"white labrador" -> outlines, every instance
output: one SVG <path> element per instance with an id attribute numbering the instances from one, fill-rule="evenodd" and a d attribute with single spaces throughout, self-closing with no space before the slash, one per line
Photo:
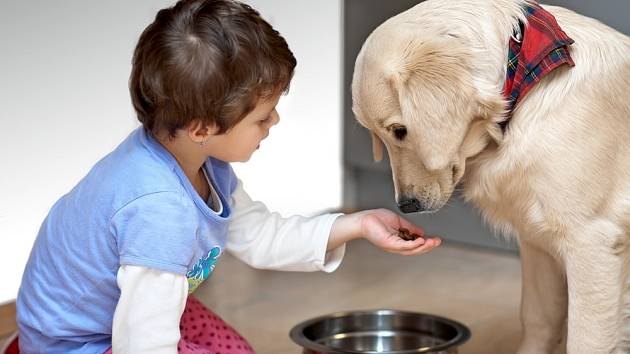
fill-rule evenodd
<path id="1" fill-rule="evenodd" d="M 569 49 L 576 66 L 557 69 L 535 86 L 515 110 L 507 132 L 503 134 L 497 123 L 504 118 L 505 102 L 501 92 L 505 78 L 508 42 L 523 17 L 523 0 L 428 0 L 386 21 L 368 37 L 357 59 L 353 81 L 353 109 L 359 122 L 373 133 L 375 158 L 379 158 L 381 140 L 387 148 L 390 158 L 397 200 L 402 210 L 412 206 L 420 211 L 435 211 L 445 204 L 457 183 L 462 182 L 465 198 L 479 208 L 488 222 L 500 232 L 518 236 L 523 266 L 522 317 L 523 333 L 519 354 L 545 354 L 566 348 L 570 354 L 624 353 L 628 351 L 626 330 L 630 254 L 630 38 L 596 21 L 560 7 L 544 6 L 556 19 L 565 32 L 576 41 Z"/>

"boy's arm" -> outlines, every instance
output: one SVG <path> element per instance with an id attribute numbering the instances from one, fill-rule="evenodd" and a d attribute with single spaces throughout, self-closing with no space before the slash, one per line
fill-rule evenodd
<path id="1" fill-rule="evenodd" d="M 227 249 L 247 263 L 257 268 L 308 271 L 323 270 L 329 272 L 334 271 L 339 265 L 344 254 L 346 242 L 358 238 L 363 238 L 384 251 L 408 256 L 424 254 L 439 246 L 442 241 L 437 237 L 426 237 L 423 230 L 396 213 L 386 209 L 363 210 L 350 214 L 326 214 L 314 217 L 293 216 L 288 218 L 283 218 L 277 213 L 270 213 L 262 203 L 252 201 L 243 189 L 240 180 L 232 196 L 233 220 L 230 225 L 228 234 Z M 410 239 L 401 236 L 406 231 L 418 236 Z"/>
<path id="2" fill-rule="evenodd" d="M 174 354 L 178 352 L 177 347 L 180 337 L 179 323 L 184 310 L 188 293 L 188 283 L 185 276 L 144 267 L 127 265 L 121 265 L 117 275 L 117 282 L 121 291 L 121 295 L 114 314 L 112 330 L 112 353 L 125 353 L 142 354 L 147 353 Z"/>
<path id="3" fill-rule="evenodd" d="M 284 218 L 278 213 L 270 212 L 263 203 L 252 201 L 242 187 L 240 180 L 232 195 L 231 206 L 233 214 L 228 233 L 227 250 L 238 258 L 255 268 L 298 271 L 321 271 L 332 272 L 338 267 L 345 252 L 345 246 L 339 242 L 334 249 L 328 247 L 332 228 L 335 221 L 341 214 L 326 214 L 314 217 L 294 216 Z"/>

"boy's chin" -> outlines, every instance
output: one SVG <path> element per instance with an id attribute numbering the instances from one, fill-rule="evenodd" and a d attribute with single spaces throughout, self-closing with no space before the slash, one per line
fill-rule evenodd
<path id="1" fill-rule="evenodd" d="M 246 156 L 209 156 L 227 163 L 243 163 L 248 162 L 251 158 L 253 154 L 253 153 Z"/>
<path id="2" fill-rule="evenodd" d="M 253 155 L 253 151 L 252 153 L 246 156 L 240 157 L 236 157 L 230 161 L 225 161 L 231 163 L 233 162 L 244 163 L 249 161 Z"/>

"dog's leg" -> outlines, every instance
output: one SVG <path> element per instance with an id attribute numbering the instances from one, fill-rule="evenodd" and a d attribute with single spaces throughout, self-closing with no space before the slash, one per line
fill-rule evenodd
<path id="1" fill-rule="evenodd" d="M 566 280 L 563 269 L 556 259 L 538 247 L 521 240 L 520 245 L 523 283 L 522 288 L 521 319 L 523 330 L 523 338 L 517 354 L 551 354 L 557 351 L 565 335 L 565 326 L 567 311 L 567 299 Z"/>
<path id="2" fill-rule="evenodd" d="M 613 352 L 621 336 L 621 309 L 623 286 L 622 282 L 624 265 L 624 259 L 619 253 L 618 247 L 623 231 L 609 221 L 601 220 L 592 224 L 579 231 L 566 245 L 565 259 L 567 275 L 569 300 L 568 313 L 568 329 L 567 350 L 569 354 L 609 354 Z"/>
<path id="3" fill-rule="evenodd" d="M 630 273 L 630 265 L 626 257 L 626 264 L 624 274 L 626 274 L 626 278 L 624 281 L 625 288 L 623 294 L 623 309 L 621 313 L 622 319 L 622 337 L 618 345 L 617 349 L 616 354 L 622 354 L 630 353 L 630 279 L 628 276 Z"/>

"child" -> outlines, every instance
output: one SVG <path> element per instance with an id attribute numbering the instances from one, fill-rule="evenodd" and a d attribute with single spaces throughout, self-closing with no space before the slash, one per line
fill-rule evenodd
<path id="1" fill-rule="evenodd" d="M 251 201 L 228 163 L 247 161 L 280 119 L 275 109 L 281 94 L 288 89 L 296 62 L 284 39 L 249 6 L 230 0 L 182 0 L 173 7 L 159 11 L 153 23 L 141 35 L 134 54 L 130 88 L 133 104 L 142 125 L 92 168 L 77 186 L 55 203 L 41 227 L 23 276 L 17 303 L 21 353 L 253 353 L 247 341 L 190 295 L 210 274 L 225 249 L 253 267 L 297 271 L 334 271 L 342 260 L 346 242 L 360 237 L 387 251 L 407 255 L 426 253 L 441 243 L 437 238 L 420 238 L 407 242 L 396 236 L 401 226 L 421 235 L 422 230 L 388 210 L 370 210 L 347 215 L 329 214 L 309 218 L 298 216 L 284 218 L 268 211 L 262 203 Z"/>

